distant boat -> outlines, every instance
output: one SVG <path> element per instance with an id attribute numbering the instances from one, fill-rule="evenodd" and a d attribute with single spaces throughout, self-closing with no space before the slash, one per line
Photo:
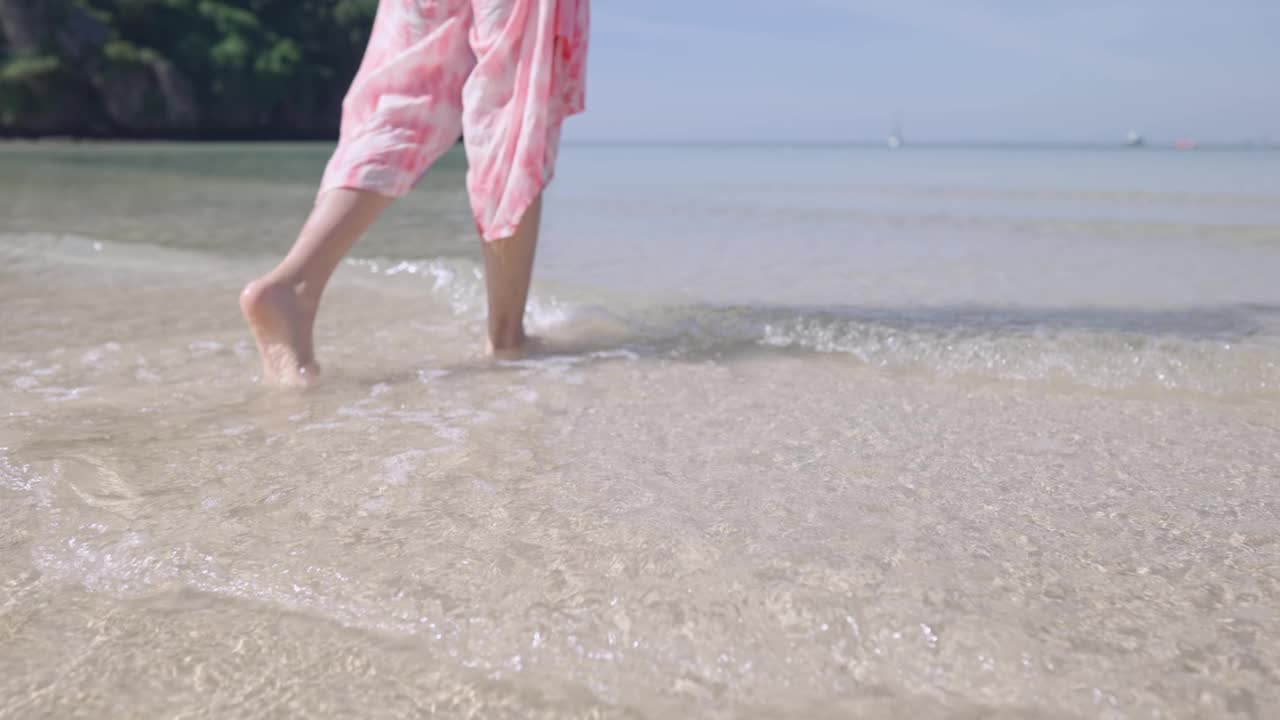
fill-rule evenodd
<path id="1" fill-rule="evenodd" d="M 1130 130 L 1127 135 L 1125 142 L 1126 146 L 1135 148 L 1142 147 L 1145 143 L 1145 141 L 1141 134 L 1136 131 Z"/>
<path id="2" fill-rule="evenodd" d="M 1195 150 L 1198 146 L 1198 142 L 1193 139 L 1185 138 L 1176 140 L 1174 144 L 1175 149 L 1184 151 Z"/>
<path id="3" fill-rule="evenodd" d="M 904 143 L 902 130 L 901 113 L 895 113 L 894 128 L 893 132 L 887 137 L 887 146 L 891 149 L 899 149 Z"/>

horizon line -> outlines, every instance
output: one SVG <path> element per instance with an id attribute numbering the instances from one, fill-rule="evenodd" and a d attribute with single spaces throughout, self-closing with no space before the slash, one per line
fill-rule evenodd
<path id="1" fill-rule="evenodd" d="M 1280 140 L 1264 139 L 1229 140 L 1180 139 L 1145 140 L 1141 145 L 1133 146 L 1121 141 L 1077 140 L 926 140 L 904 141 L 898 149 L 921 148 L 945 149 L 950 148 L 994 149 L 998 148 L 1021 149 L 1122 149 L 1138 151 L 1146 149 L 1183 151 L 1199 149 L 1245 149 L 1268 150 L 1280 149 Z M 569 145 L 698 146 L 849 147 L 891 149 L 885 139 L 793 139 L 771 138 L 732 139 L 682 138 L 581 138 L 565 137 L 562 144 Z"/>

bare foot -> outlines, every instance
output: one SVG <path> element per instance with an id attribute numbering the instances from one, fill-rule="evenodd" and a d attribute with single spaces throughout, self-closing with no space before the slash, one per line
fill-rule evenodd
<path id="1" fill-rule="evenodd" d="M 255 338 L 263 365 L 263 380 L 268 383 L 291 387 L 303 387 L 311 385 L 319 378 L 319 368 L 315 362 L 312 341 L 312 326 L 315 316 L 315 307 L 307 307 L 294 288 L 260 278 L 246 286 L 240 297 L 240 309 Z"/>
<path id="2" fill-rule="evenodd" d="M 524 359 L 530 356 L 549 353 L 557 351 L 557 345 L 544 337 L 533 335 L 525 335 L 522 332 L 520 341 L 514 344 L 508 343 L 497 347 L 491 340 L 487 343 L 487 354 L 494 359 L 507 361 Z"/>
<path id="3" fill-rule="evenodd" d="M 527 353 L 527 347 L 531 338 L 525 336 L 522 328 L 515 332 L 509 332 L 499 342 L 495 342 L 494 338 L 490 337 L 486 344 L 487 353 L 490 357 L 500 360 L 515 360 L 524 357 Z"/>

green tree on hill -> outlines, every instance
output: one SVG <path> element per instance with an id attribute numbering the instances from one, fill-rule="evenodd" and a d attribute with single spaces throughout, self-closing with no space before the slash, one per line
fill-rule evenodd
<path id="1" fill-rule="evenodd" d="M 308 136 L 331 134 L 336 127 L 342 95 L 360 59 L 376 7 L 374 0 L 0 0 L 0 131 L 25 134 L 62 133 L 103 135 Z"/>

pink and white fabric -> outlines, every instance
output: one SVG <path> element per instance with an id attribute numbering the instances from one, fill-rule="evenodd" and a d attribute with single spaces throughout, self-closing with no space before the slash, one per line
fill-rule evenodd
<path id="1" fill-rule="evenodd" d="M 562 119 L 583 110 L 589 10 L 588 0 L 381 0 L 366 54 L 344 102 L 339 144 L 322 179 L 321 192 L 336 188 L 358 188 L 397 198 L 407 193 L 432 163 L 463 135 L 469 165 L 467 185 L 477 226 L 484 240 L 494 240 L 512 235 L 523 214 L 553 176 Z"/>

